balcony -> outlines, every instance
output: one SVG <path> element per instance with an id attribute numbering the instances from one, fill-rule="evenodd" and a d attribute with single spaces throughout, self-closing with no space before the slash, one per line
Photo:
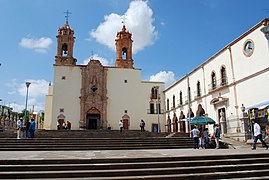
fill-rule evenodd
<path id="1" fill-rule="evenodd" d="M 157 112 L 158 109 L 147 109 L 147 114 L 158 114 L 158 110 Z M 159 115 L 160 114 L 164 114 L 164 109 L 160 109 Z"/>
<path id="2" fill-rule="evenodd" d="M 214 83 L 208 84 L 208 91 L 211 92 L 219 89 L 228 85 L 228 81 L 227 78 L 223 78 L 218 80 Z"/>

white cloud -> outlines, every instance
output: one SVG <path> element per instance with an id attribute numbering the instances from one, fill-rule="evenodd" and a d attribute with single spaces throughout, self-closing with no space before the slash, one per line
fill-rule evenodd
<path id="1" fill-rule="evenodd" d="M 124 14 L 126 18 L 126 22 L 125 22 L 127 30 L 129 30 L 133 35 L 133 53 L 137 53 L 138 51 L 142 50 L 147 46 L 153 44 L 157 37 L 157 32 L 152 24 L 154 20 L 153 17 L 153 13 L 152 9 L 148 6 L 147 1 L 137 0 L 131 2 L 128 9 Z M 117 32 L 121 30 L 122 25 L 121 23 L 123 15 L 114 14 L 116 13 L 112 13 L 104 17 L 104 22 L 99 25 L 96 29 L 91 31 L 90 34 L 98 42 L 106 46 L 115 51 L 115 40 Z"/>
<path id="2" fill-rule="evenodd" d="M 108 66 L 112 65 L 113 61 L 114 60 L 110 60 L 110 61 L 105 58 L 101 57 L 97 54 L 94 54 L 93 56 L 85 60 L 84 60 L 83 64 L 86 65 L 88 64 L 91 59 L 98 60 L 100 61 L 103 66 Z"/>
<path id="3" fill-rule="evenodd" d="M 175 74 L 173 72 L 169 71 L 168 72 L 164 71 L 161 71 L 156 74 L 154 75 L 151 75 L 149 81 L 151 81 L 164 82 L 166 87 L 168 87 L 173 84 L 176 80 L 175 79 Z"/>
<path id="4" fill-rule="evenodd" d="M 47 52 L 47 51 L 49 47 L 52 43 L 52 40 L 50 38 L 42 37 L 38 39 L 28 38 L 22 38 L 19 44 L 22 47 L 30 49 L 34 49 L 36 52 L 40 52 L 43 53 Z"/>
<path id="5" fill-rule="evenodd" d="M 48 86 L 49 82 L 46 82 L 48 81 L 41 79 L 43 80 L 28 80 L 26 81 L 31 83 L 28 90 L 29 90 L 28 93 L 29 93 L 29 97 L 33 98 L 37 98 L 41 96 L 45 96 L 47 94 L 48 90 Z M 18 91 L 21 96 L 25 96 L 26 94 L 27 89 L 25 83 L 19 85 Z"/>

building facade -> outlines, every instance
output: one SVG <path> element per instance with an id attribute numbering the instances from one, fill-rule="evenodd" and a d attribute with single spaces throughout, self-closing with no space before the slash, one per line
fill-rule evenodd
<path id="1" fill-rule="evenodd" d="M 115 66 L 103 66 L 99 60 L 91 59 L 87 65 L 76 65 L 77 59 L 73 57 L 73 48 L 75 43 L 74 30 L 70 28 L 68 22 L 58 30 L 57 41 L 57 50 L 55 58 L 54 71 L 54 83 L 49 85 L 48 94 L 46 98 L 44 129 L 54 129 L 61 128 L 67 121 L 71 122 L 73 130 L 84 129 L 110 129 L 115 130 L 119 129 L 119 120 L 123 120 L 124 129 L 139 130 L 139 123 L 142 118 L 146 123 L 146 130 L 153 131 L 164 129 L 165 125 L 165 115 L 162 109 L 164 96 L 163 92 L 165 87 L 163 82 L 147 82 L 141 80 L 141 69 L 134 68 L 134 61 L 132 58 L 132 34 L 126 30 L 125 24 L 123 25 L 122 30 L 117 33 L 115 42 L 116 50 L 116 55 Z"/>
<path id="2" fill-rule="evenodd" d="M 214 119 L 220 126 L 223 134 L 234 138 L 241 141 L 246 141 L 251 133 L 251 125 L 249 119 L 250 110 L 254 108 L 263 108 L 269 105 L 269 95 L 268 91 L 269 83 L 269 32 L 269 19 L 264 19 L 256 25 L 233 41 L 192 71 L 164 91 L 165 95 L 166 115 L 166 126 L 172 131 L 176 129 L 173 126 L 173 119 L 178 119 L 177 127 L 178 131 L 189 132 L 190 128 L 188 121 L 188 113 L 190 108 L 196 115 L 199 103 L 204 108 L 205 114 Z M 267 108 L 263 118 L 268 118 Z"/>

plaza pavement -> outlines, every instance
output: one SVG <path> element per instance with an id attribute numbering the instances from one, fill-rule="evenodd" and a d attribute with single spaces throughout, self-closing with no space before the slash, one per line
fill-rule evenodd
<path id="1" fill-rule="evenodd" d="M 265 150 L 264 148 L 257 148 L 257 150 L 251 150 L 251 146 L 235 146 L 236 149 L 232 148 L 226 149 L 161 149 L 139 150 L 96 150 L 74 151 L 4 151 L 0 152 L 0 160 L 19 160 L 19 159 L 23 160 L 36 159 L 34 160 L 43 159 L 99 159 L 122 158 L 136 158 L 159 157 L 171 157 L 194 156 L 202 156 L 217 155 L 240 154 L 268 153 L 269 155 L 269 150 Z"/>

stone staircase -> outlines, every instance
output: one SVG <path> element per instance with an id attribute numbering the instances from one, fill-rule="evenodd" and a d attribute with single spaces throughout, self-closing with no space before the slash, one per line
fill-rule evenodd
<path id="1" fill-rule="evenodd" d="M 96 180 L 100 179 L 104 180 L 119 179 L 131 180 L 142 179 L 185 179 L 183 180 L 190 179 L 269 179 L 269 153 L 255 154 L 235 154 L 223 155 L 193 156 L 169 157 L 157 157 L 131 158 L 77 159 L 57 159 L 13 160 L 0 160 L 0 179 L 81 179 Z"/>
<path id="2" fill-rule="evenodd" d="M 80 150 L 117 150 L 144 149 L 160 149 L 191 148 L 193 147 L 193 140 L 188 137 L 173 137 L 167 138 L 167 133 L 157 133 L 134 131 L 125 131 L 121 133 L 118 131 L 70 131 L 66 130 L 56 131 L 48 131 L 42 130 L 36 132 L 36 138 L 32 139 L 16 139 L 15 137 L 9 138 L 0 138 L 0 151 L 18 151 L 16 150 L 25 151 L 47 151 Z"/>

